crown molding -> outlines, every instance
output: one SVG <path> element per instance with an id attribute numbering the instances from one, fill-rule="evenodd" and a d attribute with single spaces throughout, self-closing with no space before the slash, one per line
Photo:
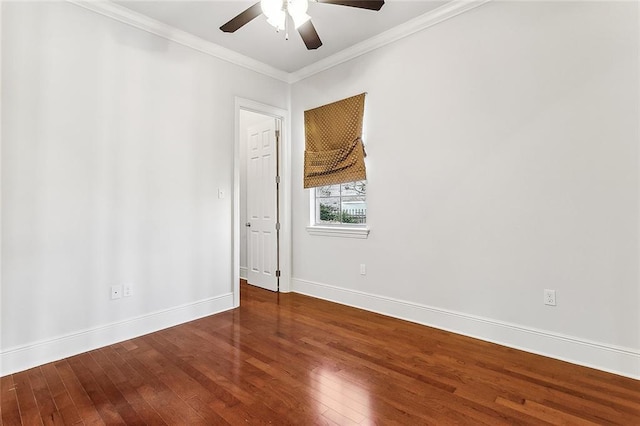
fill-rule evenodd
<path id="1" fill-rule="evenodd" d="M 107 0 L 98 1 L 84 0 L 66 0 L 68 2 L 115 20 L 161 37 L 217 58 L 262 74 L 290 84 L 301 80 L 413 34 L 483 5 L 492 0 L 453 0 L 438 8 L 419 16 L 385 32 L 350 47 L 310 65 L 291 73 L 286 72 L 181 30 L 136 12 Z"/>
<path id="2" fill-rule="evenodd" d="M 66 0 L 68 2 L 115 20 L 153 34 L 217 58 L 279 80 L 285 82 L 289 82 L 291 76 L 286 72 L 206 40 L 151 18 L 109 1 Z"/>
<path id="3" fill-rule="evenodd" d="M 335 66 L 413 34 L 483 5 L 492 0 L 453 0 L 442 6 L 408 21 L 407 22 L 350 47 L 299 70 L 289 74 L 289 83 L 294 83 Z"/>

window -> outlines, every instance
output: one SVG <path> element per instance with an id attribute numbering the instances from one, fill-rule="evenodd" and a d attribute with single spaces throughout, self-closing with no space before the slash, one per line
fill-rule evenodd
<path id="1" fill-rule="evenodd" d="M 329 225 L 338 225 L 360 227 L 364 227 L 367 222 L 366 217 L 367 213 L 366 196 L 366 181 L 358 181 L 318 187 L 315 190 L 315 224 L 320 226 Z"/>
<path id="2" fill-rule="evenodd" d="M 311 235 L 354 238 L 368 238 L 369 230 L 367 225 L 366 182 L 365 152 L 362 140 L 365 93 L 305 111 L 304 115 L 305 133 L 304 176 L 304 188 L 314 188 L 310 193 L 310 225 L 306 229 Z"/>

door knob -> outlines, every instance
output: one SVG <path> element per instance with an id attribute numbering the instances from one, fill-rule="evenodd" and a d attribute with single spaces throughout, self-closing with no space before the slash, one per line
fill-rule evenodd
<path id="1" fill-rule="evenodd" d="M 247 227 L 251 227 L 251 223 L 249 222 L 248 222 L 244 225 Z"/>

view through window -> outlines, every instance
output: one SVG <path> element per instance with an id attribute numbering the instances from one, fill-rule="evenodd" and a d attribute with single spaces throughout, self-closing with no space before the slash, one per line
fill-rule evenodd
<path id="1" fill-rule="evenodd" d="M 367 210 L 366 201 L 366 181 L 357 181 L 333 185 L 318 187 L 315 190 L 315 213 L 317 225 L 334 225 L 338 224 L 359 225 L 366 225 L 366 219 Z"/>

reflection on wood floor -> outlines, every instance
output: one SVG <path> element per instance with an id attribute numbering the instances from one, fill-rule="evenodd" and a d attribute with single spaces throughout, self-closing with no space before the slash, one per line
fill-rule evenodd
<path id="1" fill-rule="evenodd" d="M 2 378 L 1 416 L 3 425 L 74 424 L 232 425 L 395 424 L 410 425 L 427 424 L 607 424 L 640 425 L 640 382 L 348 307 L 296 294 L 275 294 L 242 283 L 240 308 Z"/>

